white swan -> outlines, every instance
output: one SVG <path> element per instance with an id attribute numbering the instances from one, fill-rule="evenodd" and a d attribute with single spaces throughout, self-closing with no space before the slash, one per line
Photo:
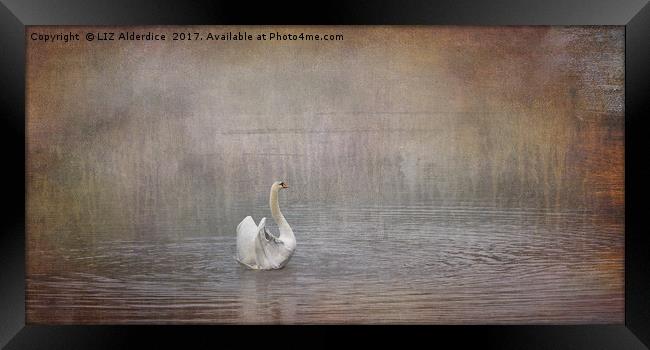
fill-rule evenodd
<path id="1" fill-rule="evenodd" d="M 247 216 L 237 227 L 237 255 L 235 259 L 242 264 L 252 269 L 262 270 L 279 269 L 285 266 L 291 257 L 296 247 L 296 241 L 292 230 L 280 210 L 278 200 L 278 194 L 279 190 L 289 188 L 284 182 L 276 181 L 271 187 L 269 202 L 273 218 L 279 228 L 279 236 L 275 237 L 265 227 L 266 218 L 262 218 L 257 226 L 251 216 Z"/>

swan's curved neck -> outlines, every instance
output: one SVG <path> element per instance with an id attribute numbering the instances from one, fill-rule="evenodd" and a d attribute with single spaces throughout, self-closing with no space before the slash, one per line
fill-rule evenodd
<path id="1" fill-rule="evenodd" d="M 280 210 L 278 198 L 278 194 L 279 188 L 272 187 L 270 195 L 270 205 L 272 216 L 274 220 L 278 226 L 280 235 L 279 236 L 280 240 L 282 240 L 287 248 L 293 250 L 295 247 L 295 237 L 291 228 L 284 217 Z"/>
<path id="2" fill-rule="evenodd" d="M 279 192 L 277 188 L 272 188 L 270 195 L 270 202 L 269 202 L 273 218 L 277 225 L 281 228 L 286 225 L 289 226 L 281 211 L 280 210 L 278 198 L 278 192 Z"/>

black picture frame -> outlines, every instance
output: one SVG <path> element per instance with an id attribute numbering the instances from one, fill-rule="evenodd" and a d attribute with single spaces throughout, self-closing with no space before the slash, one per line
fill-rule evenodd
<path id="1" fill-rule="evenodd" d="M 498 0 L 477 2 L 456 0 L 434 2 L 420 1 L 388 1 L 325 2 L 309 6 L 304 2 L 269 2 L 261 6 L 244 2 L 182 1 L 88 0 L 28 1 L 0 0 L 0 131 L 3 144 L 4 203 L 0 249 L 0 345 L 9 349 L 37 348 L 58 349 L 92 348 L 96 349 L 178 344 L 190 340 L 228 348 L 283 337 L 291 340 L 297 332 L 306 346 L 320 345 L 341 340 L 345 336 L 381 344 L 392 341 L 403 345 L 421 341 L 432 345 L 453 340 L 455 348 L 467 346 L 506 349 L 642 349 L 650 347 L 650 244 L 645 223 L 643 202 L 648 196 L 648 166 L 644 154 L 647 144 L 648 91 L 650 52 L 650 6 L 646 0 L 600 0 L 590 1 L 570 0 L 534 1 Z M 492 25 L 624 25 L 626 29 L 625 79 L 625 321 L 624 325 L 536 326 L 407 326 L 403 327 L 365 326 L 308 327 L 240 326 L 25 326 L 25 234 L 24 225 L 25 167 L 24 126 L 25 76 L 25 25 L 132 25 L 136 24 L 343 24 Z"/>

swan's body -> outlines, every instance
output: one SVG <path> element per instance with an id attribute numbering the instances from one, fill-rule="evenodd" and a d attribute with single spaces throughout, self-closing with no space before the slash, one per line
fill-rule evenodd
<path id="1" fill-rule="evenodd" d="M 278 193 L 280 189 L 287 188 L 284 182 L 276 182 L 271 186 L 270 198 L 269 202 L 273 218 L 279 228 L 279 237 L 273 236 L 266 228 L 266 218 L 262 218 L 257 226 L 251 216 L 247 216 L 237 227 L 237 253 L 236 260 L 249 268 L 262 270 L 279 269 L 285 266 L 291 257 L 296 247 L 296 241 L 292 230 L 280 210 L 278 200 Z"/>

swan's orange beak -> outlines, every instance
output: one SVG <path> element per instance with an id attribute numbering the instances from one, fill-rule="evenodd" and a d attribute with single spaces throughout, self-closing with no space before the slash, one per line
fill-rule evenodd
<path id="1" fill-rule="evenodd" d="M 289 187 L 288 186 L 286 183 L 282 182 L 281 185 L 281 187 L 285 189 Z"/>

